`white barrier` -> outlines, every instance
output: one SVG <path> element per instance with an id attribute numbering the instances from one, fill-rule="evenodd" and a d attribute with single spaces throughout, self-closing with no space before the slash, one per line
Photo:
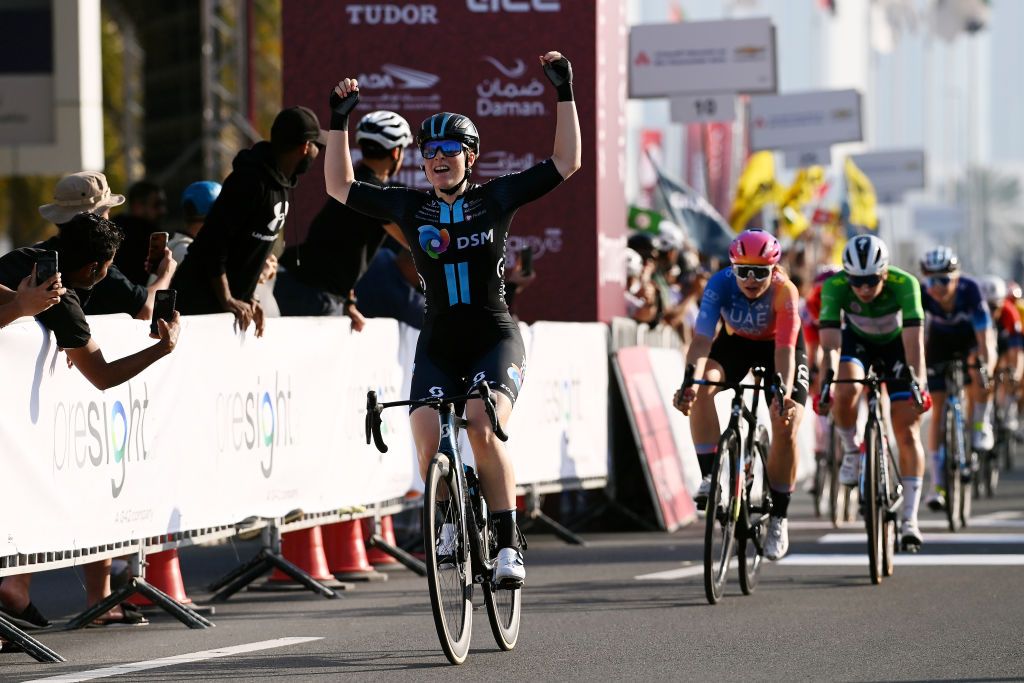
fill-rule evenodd
<path id="1" fill-rule="evenodd" d="M 51 336 L 33 321 L 21 321 L 0 332 L 0 360 L 4 389 L 0 396 L 0 470 L 8 487 L 0 500 L 0 556 L 88 547 L 232 524 L 248 516 L 280 517 L 297 508 L 309 513 L 400 498 L 419 483 L 407 418 L 404 410 L 385 411 L 383 431 L 391 452 L 382 455 L 363 441 L 366 389 L 374 388 L 385 401 L 406 397 L 408 382 L 401 359 L 415 349 L 415 332 L 402 331 L 394 320 L 374 319 L 358 335 L 350 332 L 345 318 L 287 318 L 270 320 L 265 338 L 231 334 L 230 315 L 184 317 L 177 350 L 128 382 L 101 393 L 89 384 L 55 347 Z M 509 429 L 515 435 L 509 445 L 521 484 L 607 477 L 607 335 L 603 325 L 543 323 L 533 329 L 527 381 Z M 90 317 L 93 334 L 108 359 L 121 358 L 149 344 L 147 324 L 120 316 Z"/>

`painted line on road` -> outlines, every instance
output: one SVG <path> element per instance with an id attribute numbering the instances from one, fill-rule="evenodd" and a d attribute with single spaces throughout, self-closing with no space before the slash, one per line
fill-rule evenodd
<path id="1" fill-rule="evenodd" d="M 934 555 L 921 554 L 913 555 L 898 552 L 894 558 L 896 566 L 1015 566 L 1024 565 L 1024 554 L 976 554 L 954 555 L 950 554 Z M 861 566 L 867 564 L 868 560 L 866 554 L 794 554 L 782 559 L 774 564 L 786 566 Z"/>
<path id="2" fill-rule="evenodd" d="M 943 544 L 1024 544 L 1024 534 L 1016 533 L 958 533 L 950 534 L 924 534 L 923 540 L 930 543 Z M 843 544 L 866 543 L 867 539 L 866 533 L 828 533 L 817 540 L 818 544 Z"/>
<path id="3" fill-rule="evenodd" d="M 704 569 L 703 564 L 687 563 L 685 567 L 675 569 L 635 576 L 634 580 L 673 580 L 695 576 L 703 575 Z M 735 570 L 738 566 L 737 560 L 733 559 L 730 565 L 730 570 Z"/>
<path id="4" fill-rule="evenodd" d="M 287 637 L 192 653 L 188 653 L 164 658 L 131 663 L 38 679 L 27 682 L 34 683 L 45 681 L 67 683 L 74 683 L 147 670 L 185 664 L 244 653 L 281 647 L 323 639 L 322 637 Z"/>

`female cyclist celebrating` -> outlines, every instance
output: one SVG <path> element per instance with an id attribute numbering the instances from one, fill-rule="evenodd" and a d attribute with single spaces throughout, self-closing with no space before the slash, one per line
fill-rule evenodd
<path id="1" fill-rule="evenodd" d="M 326 191 L 337 200 L 365 214 L 398 224 L 410 245 L 426 298 L 425 317 L 416 352 L 411 389 L 411 399 L 461 395 L 483 380 L 496 392 L 497 417 L 506 424 L 525 375 L 525 350 L 520 334 L 505 305 L 503 280 L 506 242 L 512 216 L 519 207 L 546 194 L 581 167 L 580 126 L 573 98 L 571 65 L 559 52 L 547 52 L 539 61 L 558 94 L 554 148 L 551 158 L 525 170 L 477 186 L 468 180 L 480 151 L 479 131 L 468 117 L 443 111 L 422 121 L 417 138 L 431 191 L 368 185 L 355 180 L 347 137 L 348 117 L 358 102 L 358 81 L 346 77 L 334 89 L 329 100 L 332 112 L 325 166 Z M 503 588 L 521 587 L 526 577 L 515 520 L 515 477 L 502 443 L 494 436 L 481 402 L 469 402 L 466 409 L 470 424 L 468 432 L 483 489 L 495 526 L 499 551 L 494 581 Z M 413 435 L 424 476 L 439 441 L 439 424 L 432 412 L 413 409 L 410 416 Z"/>

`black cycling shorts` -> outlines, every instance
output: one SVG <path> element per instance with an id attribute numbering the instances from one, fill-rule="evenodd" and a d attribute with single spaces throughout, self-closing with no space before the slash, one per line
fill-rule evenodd
<path id="1" fill-rule="evenodd" d="M 777 343 L 773 340 L 755 340 L 737 335 L 728 334 L 724 329 L 714 339 L 708 358 L 722 366 L 725 374 L 725 382 L 740 382 L 755 367 L 764 367 L 767 373 L 764 382 L 766 398 L 771 400 L 768 389 L 776 372 L 774 358 Z M 797 404 L 804 405 L 808 396 L 809 384 L 809 369 L 802 329 L 798 335 L 794 353 L 795 366 L 794 381 L 791 397 Z"/>
<path id="2" fill-rule="evenodd" d="M 468 316 L 447 316 L 442 319 L 426 320 L 418 340 L 409 399 L 414 400 L 465 394 L 481 381 L 486 381 L 491 389 L 505 394 L 514 405 L 521 388 L 526 368 L 525 348 L 517 324 L 506 314 L 474 315 Z M 462 413 L 462 405 L 457 405 L 457 412 Z"/>
<path id="3" fill-rule="evenodd" d="M 957 359 L 965 359 L 977 350 L 977 338 L 974 331 L 959 331 L 951 333 L 936 332 L 933 328 L 927 338 L 925 353 L 928 377 L 928 387 L 930 392 L 946 392 L 945 365 L 950 361 Z M 970 373 L 964 372 L 964 386 L 970 385 L 972 381 Z"/>
<path id="4" fill-rule="evenodd" d="M 841 362 L 854 362 L 867 372 L 872 366 L 876 373 L 883 376 L 896 376 L 902 379 L 886 381 L 886 385 L 891 399 L 909 398 L 911 394 L 909 373 L 901 334 L 886 343 L 875 342 L 860 335 L 848 325 L 842 330 Z"/>

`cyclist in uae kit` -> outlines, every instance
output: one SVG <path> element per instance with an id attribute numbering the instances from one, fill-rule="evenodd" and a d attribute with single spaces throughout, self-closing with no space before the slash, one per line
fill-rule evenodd
<path id="1" fill-rule="evenodd" d="M 767 468 L 773 503 L 764 553 L 769 560 L 781 559 L 788 551 L 788 507 L 796 479 L 796 436 L 802 417 L 808 389 L 809 372 L 798 310 L 798 292 L 796 287 L 776 265 L 782 255 L 777 238 L 762 230 L 750 229 L 740 234 L 730 245 L 730 266 L 719 272 L 708 281 L 700 306 L 693 340 L 687 353 L 686 364 L 696 366 L 695 375 L 711 381 L 739 382 L 753 367 L 766 368 L 765 388 L 772 382 L 776 372 L 782 374 L 784 401 L 783 415 L 773 401 L 770 411 L 773 435 Z M 711 485 L 711 472 L 721 433 L 714 397 L 719 387 L 701 386 L 678 391 L 673 399 L 675 407 L 691 418 L 691 427 L 702 479 L 696 498 L 699 509 L 705 508 Z M 723 328 L 715 334 L 720 320 Z"/>
<path id="2" fill-rule="evenodd" d="M 920 287 L 913 275 L 889 265 L 888 249 L 880 239 L 872 235 L 860 235 L 849 241 L 843 253 L 843 272 L 830 277 L 823 285 L 820 324 L 821 345 L 825 351 L 822 371 L 827 374 L 838 366 L 837 379 L 861 379 L 871 365 L 879 375 L 906 378 L 885 382 L 891 400 L 890 416 L 900 455 L 901 481 L 905 492 L 901 533 L 903 549 L 917 551 L 922 543 L 918 520 L 924 459 L 920 436 L 920 414 L 931 407 L 931 397 L 922 389 L 923 405 L 919 409 L 913 401 L 908 366 L 921 378 L 924 372 L 923 321 Z M 857 408 L 862 386 L 855 384 L 835 384 L 829 402 L 818 401 L 818 412 L 825 415 L 835 403 L 833 418 L 843 446 L 843 460 L 839 477 L 842 485 L 853 486 L 858 483 L 862 449 L 857 432 Z"/>
<path id="3" fill-rule="evenodd" d="M 946 395 L 945 377 L 941 366 L 958 356 L 972 364 L 976 361 L 985 367 L 990 378 L 996 361 L 996 353 L 992 319 L 977 282 L 961 274 L 958 256 L 949 247 L 941 246 L 926 253 L 919 264 L 926 279 L 922 303 L 927 314 L 926 349 L 929 388 L 934 398 L 937 416 L 942 414 Z M 991 423 L 991 389 L 985 387 L 976 368 L 970 368 L 967 391 L 973 424 L 972 446 L 975 451 L 988 451 L 994 447 L 994 435 Z M 934 492 L 927 500 L 932 510 L 943 510 L 945 484 L 944 475 L 941 420 L 932 420 L 929 432 L 929 450 L 933 467 Z"/>
<path id="4" fill-rule="evenodd" d="M 551 157 L 529 169 L 476 186 L 468 180 L 480 150 L 480 137 L 474 124 L 464 115 L 442 112 L 423 120 L 417 137 L 431 191 L 378 187 L 355 181 L 347 138 L 348 116 L 358 101 L 358 82 L 347 77 L 334 88 L 330 102 L 332 113 L 325 172 L 328 193 L 341 202 L 372 217 L 396 223 L 408 241 L 426 296 L 425 317 L 416 352 L 411 391 L 412 399 L 462 394 L 483 380 L 496 390 L 497 417 L 506 425 L 525 376 L 525 355 L 522 340 L 504 301 L 505 248 L 511 219 L 518 208 L 545 195 L 581 167 L 580 126 L 573 98 L 571 65 L 559 52 L 549 52 L 539 59 L 558 96 L 554 149 Z M 485 496 L 492 513 L 499 550 L 494 579 L 501 588 L 521 587 L 526 577 L 515 521 L 514 472 L 501 442 L 495 437 L 480 401 L 469 401 L 465 409 L 470 423 L 468 433 Z M 432 410 L 412 410 L 410 417 L 422 473 L 426 470 L 439 442 L 439 423 Z"/>
<path id="5" fill-rule="evenodd" d="M 991 275 L 982 278 L 979 282 L 983 297 L 987 303 L 992 316 L 997 336 L 997 367 L 1007 369 L 1010 377 L 1014 383 L 1019 383 L 1024 375 L 1024 337 L 1024 328 L 1020 314 L 1016 306 L 1009 296 L 1006 282 L 998 276 Z"/>

